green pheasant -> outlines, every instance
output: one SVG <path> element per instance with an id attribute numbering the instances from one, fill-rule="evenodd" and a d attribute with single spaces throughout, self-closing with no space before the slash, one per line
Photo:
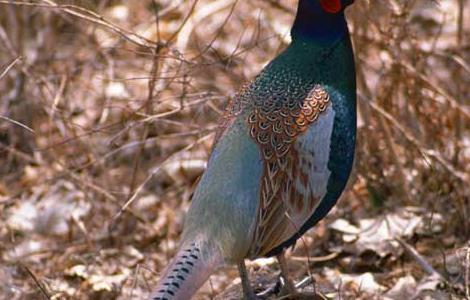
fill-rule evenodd
<path id="1" fill-rule="evenodd" d="M 151 300 L 189 300 L 213 272 L 224 265 L 237 264 L 241 275 L 245 297 L 252 300 L 256 297 L 250 287 L 244 261 L 261 257 L 278 256 L 282 272 L 286 270 L 283 252 L 308 230 L 324 217 L 336 203 L 346 184 L 352 167 L 355 148 L 356 124 L 356 90 L 354 60 L 344 9 L 354 0 L 300 0 L 295 21 L 291 31 L 292 42 L 281 54 L 268 64 L 252 82 L 242 88 L 227 108 L 221 122 L 208 166 L 197 187 L 187 216 L 179 249 L 176 255 L 163 274 Z M 287 274 L 283 274 L 289 287 L 292 291 L 293 285 Z"/>

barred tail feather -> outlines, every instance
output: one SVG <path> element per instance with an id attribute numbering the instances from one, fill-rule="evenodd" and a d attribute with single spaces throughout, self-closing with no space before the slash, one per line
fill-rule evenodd
<path id="1" fill-rule="evenodd" d="M 204 283 L 210 275 L 222 265 L 222 260 L 218 252 L 213 249 L 209 248 L 207 243 L 200 243 L 194 242 L 192 243 L 185 243 L 181 245 L 179 250 L 175 257 L 167 268 L 160 280 L 155 290 L 150 299 L 153 300 L 187 300 L 191 298 Z"/>

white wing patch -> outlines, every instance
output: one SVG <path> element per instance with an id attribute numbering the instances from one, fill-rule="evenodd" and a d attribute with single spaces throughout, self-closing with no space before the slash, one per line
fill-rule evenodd
<path id="1" fill-rule="evenodd" d="M 319 200 L 323 198 L 327 191 L 327 185 L 331 172 L 328 168 L 328 164 L 330 152 L 331 139 L 334 123 L 335 112 L 332 105 L 329 105 L 314 123 L 309 126 L 308 130 L 299 136 L 294 146 L 298 153 L 300 168 L 303 174 L 309 174 L 307 185 L 299 178 L 295 178 L 295 186 L 298 192 L 303 193 L 305 204 L 303 207 L 308 207 L 308 202 L 312 196 Z M 290 208 L 296 212 L 293 220 L 295 225 L 299 229 L 310 216 L 311 210 L 296 211 L 294 207 Z M 318 200 L 316 206 L 321 202 Z"/>
<path id="2" fill-rule="evenodd" d="M 330 96 L 323 86 L 316 84 L 302 102 L 295 98 L 287 99 L 280 108 L 268 101 L 260 107 L 255 107 L 247 119 L 250 129 L 250 135 L 258 144 L 263 160 L 263 175 L 261 179 L 260 199 L 254 237 L 250 252 L 250 257 L 262 256 L 294 235 L 311 216 L 326 193 L 329 176 L 328 163 L 335 112 L 330 101 Z"/>

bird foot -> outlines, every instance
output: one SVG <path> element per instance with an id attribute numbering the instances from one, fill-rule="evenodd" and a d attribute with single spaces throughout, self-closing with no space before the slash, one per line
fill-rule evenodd
<path id="1" fill-rule="evenodd" d="M 256 294 L 257 299 L 266 299 L 271 297 L 275 295 L 281 296 L 281 299 L 311 300 L 327 300 L 328 298 L 320 293 L 315 292 L 315 288 L 313 292 L 309 292 L 299 291 L 312 284 L 315 284 L 315 280 L 310 276 L 306 277 L 297 283 L 292 285 L 294 286 L 291 290 L 286 286 L 286 282 L 280 273 L 278 279 L 278 280 L 270 285 L 263 291 Z"/>
<path id="2" fill-rule="evenodd" d="M 279 280 L 276 286 L 278 287 L 279 295 L 286 297 L 289 299 L 304 300 L 302 299 L 308 300 L 306 299 L 313 300 L 327 300 L 327 298 L 321 294 L 315 292 L 315 288 L 313 292 L 301 292 L 300 290 L 311 284 L 315 284 L 315 280 L 310 276 L 306 277 L 299 282 L 295 284 L 291 281 L 286 280 L 281 276 L 279 276 Z"/>
<path id="3" fill-rule="evenodd" d="M 256 300 L 258 299 L 251 286 L 248 278 L 248 274 L 244 261 L 241 261 L 238 265 L 242 286 L 244 299 L 247 300 Z"/>
<path id="4" fill-rule="evenodd" d="M 292 280 L 287 279 L 281 276 L 280 275 L 278 281 L 279 279 L 280 293 L 278 293 L 282 296 L 294 296 L 298 294 L 297 288 L 296 287 Z"/>

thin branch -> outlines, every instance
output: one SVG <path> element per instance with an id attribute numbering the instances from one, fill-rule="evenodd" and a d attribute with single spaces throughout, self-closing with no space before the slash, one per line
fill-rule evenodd
<path id="1" fill-rule="evenodd" d="M 407 243 L 402 239 L 398 237 L 394 238 L 404 249 L 421 267 L 425 272 L 432 276 L 436 276 L 441 280 L 445 282 L 446 281 L 444 277 L 438 272 L 426 261 L 424 257 L 419 254 L 417 250 Z"/>
<path id="2" fill-rule="evenodd" d="M 35 132 L 35 131 L 26 125 L 10 118 L 5 116 L 0 115 L 0 119 L 2 119 L 6 121 L 10 122 L 28 131 L 34 134 Z"/>
<path id="3" fill-rule="evenodd" d="M 21 58 L 23 57 L 19 56 L 11 62 L 0 75 L 0 80 L 8 73 L 11 68 L 20 61 L 23 59 Z"/>
<path id="4" fill-rule="evenodd" d="M 35 275 L 27 266 L 23 265 L 24 268 L 28 274 L 33 280 L 43 295 L 46 299 L 52 299 L 51 297 L 43 286 L 40 282 Z"/>
<path id="5" fill-rule="evenodd" d="M 135 201 L 149 181 L 157 174 L 158 174 L 163 167 L 164 166 L 169 163 L 179 154 L 185 152 L 189 150 L 195 146 L 201 143 L 212 136 L 212 133 L 202 137 L 193 143 L 190 144 L 181 150 L 173 153 L 162 162 L 158 167 L 154 168 L 143 182 L 136 188 L 134 193 L 129 199 L 121 208 L 118 213 L 114 216 L 110 226 L 109 227 L 109 231 L 113 230 L 117 221 L 125 211 L 127 211 L 130 205 Z"/>
<path id="6" fill-rule="evenodd" d="M 444 97 L 454 109 L 457 109 L 464 116 L 468 119 L 470 119 L 470 111 L 465 107 L 460 104 L 459 101 L 450 95 L 442 88 L 433 83 L 430 79 L 420 72 L 413 66 L 408 63 L 401 61 L 400 65 L 406 68 L 410 72 L 414 74 L 418 79 L 427 84 L 429 88 Z"/>
<path id="7" fill-rule="evenodd" d="M 147 48 L 153 48 L 155 45 L 155 43 L 148 39 L 135 33 L 120 27 L 107 20 L 102 16 L 92 11 L 79 6 L 73 5 L 66 5 L 58 4 L 51 0 L 42 0 L 43 4 L 35 2 L 33 3 L 29 2 L 5 0 L 0 0 L 0 4 L 5 4 L 21 6 L 30 6 L 42 8 L 57 9 L 68 14 L 79 18 L 102 26 L 116 33 L 125 39 L 134 44 Z"/>
<path id="8" fill-rule="evenodd" d="M 393 124 L 396 129 L 400 131 L 407 140 L 413 145 L 424 155 L 428 157 L 432 158 L 440 164 L 451 174 L 455 177 L 464 182 L 468 182 L 469 178 L 469 174 L 455 169 L 439 152 L 432 149 L 427 149 L 423 146 L 420 143 L 417 139 L 402 126 L 398 120 L 397 120 L 377 104 L 373 102 L 366 99 L 364 95 L 359 94 L 359 98 L 370 106 L 374 110 L 386 118 L 390 122 Z"/>
<path id="9" fill-rule="evenodd" d="M 470 242 L 468 245 L 467 243 L 465 262 L 465 294 L 467 299 L 470 299 Z"/>

